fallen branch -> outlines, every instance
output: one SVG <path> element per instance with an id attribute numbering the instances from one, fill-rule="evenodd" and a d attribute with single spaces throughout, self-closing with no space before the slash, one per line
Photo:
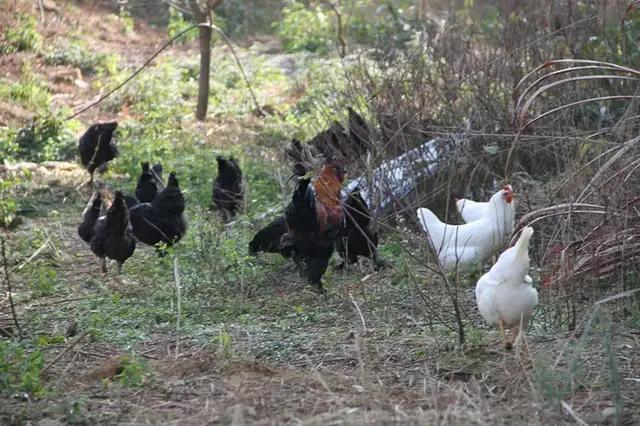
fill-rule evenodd
<path id="1" fill-rule="evenodd" d="M 86 330 L 70 345 L 57 356 L 48 364 L 41 370 L 40 375 L 42 376 L 48 370 L 59 360 L 67 353 L 73 348 L 89 334 L 89 330 Z"/>
<path id="2" fill-rule="evenodd" d="M 12 295 L 12 291 L 10 277 L 8 266 L 8 261 L 6 256 L 5 243 L 4 238 L 0 239 L 2 259 L 3 261 L 5 277 L 10 305 L 13 320 L 15 325 L 18 332 L 18 336 L 22 339 L 22 332 L 18 321 L 14 303 Z"/>
<path id="3" fill-rule="evenodd" d="M 173 272 L 175 285 L 176 289 L 177 307 L 176 335 L 176 339 L 175 358 L 177 359 L 179 355 L 179 342 L 181 310 L 181 286 L 179 272 L 179 265 L 178 261 L 177 254 L 174 254 L 174 259 Z"/>
<path id="4" fill-rule="evenodd" d="M 573 418 L 578 425 L 583 426 L 588 426 L 588 424 L 579 417 L 577 415 L 569 404 L 563 400 L 562 402 L 561 400 L 561 405 L 565 412 Z"/>

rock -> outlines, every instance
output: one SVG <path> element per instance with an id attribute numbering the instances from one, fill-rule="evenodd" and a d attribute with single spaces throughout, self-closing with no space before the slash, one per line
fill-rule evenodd
<path id="1" fill-rule="evenodd" d="M 59 8 L 56 3 L 55 3 L 51 0 L 43 0 L 42 4 L 45 11 L 50 12 L 59 12 Z"/>
<path id="2" fill-rule="evenodd" d="M 86 81 L 79 79 L 75 79 L 74 83 L 75 83 L 76 86 L 83 90 L 88 88 L 89 86 L 89 85 Z"/>
<path id="3" fill-rule="evenodd" d="M 224 415 L 222 419 L 222 424 L 230 426 L 238 426 L 253 423 L 256 418 L 256 412 L 254 408 L 240 403 L 238 403 L 226 409 Z"/>
<path id="4" fill-rule="evenodd" d="M 64 424 L 62 423 L 61 423 L 56 420 L 48 418 L 43 418 L 36 423 L 36 426 L 61 426 Z"/>

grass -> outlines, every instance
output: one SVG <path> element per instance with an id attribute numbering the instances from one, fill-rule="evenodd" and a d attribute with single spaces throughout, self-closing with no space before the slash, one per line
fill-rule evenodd
<path id="1" fill-rule="evenodd" d="M 292 188 L 285 184 L 288 169 L 282 160 L 282 148 L 294 135 L 306 139 L 342 113 L 342 104 L 363 101 L 351 97 L 353 68 L 340 68 L 335 59 L 296 55 L 303 71 L 288 78 L 265 59 L 240 51 L 261 104 L 273 102 L 281 115 L 256 119 L 243 82 L 229 57 L 215 49 L 210 116 L 204 124 L 192 120 L 198 60 L 165 57 L 99 107 L 104 117 L 122 113 L 117 136 L 121 153 L 101 180 L 132 193 L 141 160 L 162 161 L 166 171 L 176 170 L 187 200 L 188 234 L 167 257 L 159 259 L 152 248 L 139 245 L 134 256 L 125 263 L 123 273 L 104 275 L 85 244 L 75 235 L 79 217 L 89 193 L 75 189 L 87 176 L 76 168 L 16 171 L 2 188 L 1 212 L 7 217 L 19 214 L 27 223 L 3 235 L 8 240 L 9 266 L 25 340 L 0 339 L 0 380 L 5 390 L 0 417 L 16 422 L 36 422 L 46 417 L 74 424 L 130 422 L 145 423 L 189 422 L 193 424 L 236 421 L 240 423 L 398 423 L 409 424 L 528 423 L 563 424 L 573 421 L 562 408 L 566 403 L 588 423 L 602 422 L 602 407 L 616 407 L 616 419 L 637 411 L 636 364 L 638 315 L 622 313 L 634 304 L 613 305 L 581 335 L 566 337 L 566 321 L 554 322 L 552 308 L 570 314 L 550 289 L 541 288 L 541 306 L 528 333 L 526 350 L 518 354 L 500 352 L 498 330 L 486 327 L 476 313 L 473 290 L 477 275 L 463 276 L 458 294 L 467 343 L 460 347 L 450 298 L 442 279 L 427 270 L 427 249 L 406 221 L 386 226 L 380 251 L 395 267 L 376 272 L 367 264 L 336 272 L 334 259 L 326 276 L 327 299 L 315 295 L 293 267 L 277 255 L 248 256 L 246 246 L 256 230 L 284 207 Z M 216 154 L 239 157 L 247 185 L 246 209 L 233 224 L 225 225 L 209 207 Z M 33 81 L 8 82 L 4 94 L 32 109 L 43 109 L 49 94 L 34 75 Z M 28 152 L 50 152 L 38 160 L 61 157 L 60 151 L 41 149 L 75 128 L 67 122 L 49 136 L 36 138 Z M 101 75 L 99 83 L 108 88 L 124 79 L 129 70 L 117 68 Z M 82 66 L 72 48 L 56 58 L 66 65 Z M 178 262 L 181 285 L 179 301 L 173 271 L 174 255 Z M 542 205 L 534 177 L 529 179 L 534 204 Z M 473 103 L 473 86 L 463 87 L 464 103 Z M 79 342 L 41 375 L 45 366 L 82 337 Z M 498 159 L 504 148 L 496 141 L 489 153 Z M 505 97 L 504 87 L 491 86 L 492 96 Z M 401 94 L 413 93 L 412 80 L 406 79 Z M 112 371 L 107 368 L 122 354 L 127 359 Z M 580 304 L 582 319 L 591 308 L 591 301 Z M 49 134 L 46 126 L 33 126 L 35 135 Z M 547 240 L 536 241 L 536 252 L 544 250 Z M 78 328 L 76 335 L 66 335 L 74 320 Z M 638 286 L 632 274 L 624 285 Z M 611 281 L 600 282 L 606 293 Z M 30 401 L 15 398 L 26 393 Z"/>

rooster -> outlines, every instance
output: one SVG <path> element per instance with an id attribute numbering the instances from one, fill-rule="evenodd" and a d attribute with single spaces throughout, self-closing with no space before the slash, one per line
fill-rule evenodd
<path id="1" fill-rule="evenodd" d="M 525 227 L 515 245 L 502 253 L 496 262 L 487 273 L 483 275 L 477 283 L 475 292 L 479 311 L 482 317 L 489 323 L 498 325 L 505 345 L 505 349 L 510 350 L 519 336 L 520 329 L 526 327 L 529 318 L 538 302 L 538 292 L 531 286 L 532 280 L 528 273 L 530 262 L 528 251 L 529 242 L 533 234 L 533 228 Z M 511 330 L 511 339 L 507 339 L 504 330 L 505 326 Z"/>
<path id="2" fill-rule="evenodd" d="M 161 185 L 162 173 L 163 169 L 161 164 L 156 164 L 150 168 L 149 162 L 141 162 L 142 171 L 137 183 L 135 194 L 136 199 L 140 202 L 150 202 L 154 199 L 158 192 L 158 190 Z"/>
<path id="3" fill-rule="evenodd" d="M 371 219 L 371 214 L 367 205 L 360 193 L 360 188 L 356 187 L 353 191 L 350 192 L 344 205 L 345 209 L 345 224 L 340 237 L 337 242 L 337 249 L 341 256 L 346 261 L 338 267 L 340 268 L 344 267 L 346 263 L 357 263 L 358 256 L 363 256 L 372 258 L 377 268 L 384 266 L 386 265 L 378 256 L 377 248 L 378 244 L 378 235 L 374 225 Z"/>
<path id="4" fill-rule="evenodd" d="M 492 196 L 480 219 L 463 225 L 452 225 L 441 222 L 435 214 L 425 207 L 417 209 L 418 219 L 423 229 L 428 235 L 437 254 L 441 266 L 448 271 L 462 271 L 471 269 L 474 264 L 484 262 L 499 251 L 503 247 L 505 240 L 512 234 L 515 224 L 515 208 L 513 200 L 514 193 L 510 185 L 506 185 L 503 189 Z"/>
<path id="5" fill-rule="evenodd" d="M 102 205 L 102 199 L 100 191 L 95 191 L 88 202 L 85 209 L 82 214 L 83 220 L 77 229 L 78 234 L 84 242 L 90 243 L 95 233 L 95 229 L 94 229 L 96 222 L 100 216 Z"/>
<path id="6" fill-rule="evenodd" d="M 128 212 L 123 195 L 120 191 L 116 191 L 115 198 L 113 202 L 107 211 L 106 215 L 101 217 L 96 221 L 95 228 L 95 234 L 91 241 L 91 251 L 98 257 L 102 259 L 102 268 L 103 272 L 107 273 L 106 262 L 106 257 L 117 261 L 118 271 L 120 274 L 122 265 L 134 253 L 136 244 L 135 239 L 129 228 L 129 223 Z"/>
<path id="7" fill-rule="evenodd" d="M 185 235 L 187 228 L 187 223 L 183 213 L 185 209 L 185 201 L 177 180 L 175 172 L 171 172 L 167 181 L 167 185 L 152 201 L 135 205 L 130 211 L 129 215 L 134 235 L 142 242 L 149 245 L 154 245 L 161 242 L 171 245 L 177 242 Z"/>
<path id="8" fill-rule="evenodd" d="M 93 175 L 96 169 L 105 170 L 107 162 L 115 158 L 118 154 L 117 146 L 113 138 L 113 134 L 118 126 L 118 122 L 109 122 L 107 123 L 100 123 L 91 125 L 85 133 L 79 138 L 79 152 L 82 165 L 87 169 L 90 174 L 90 179 L 89 184 L 93 184 Z"/>
<path id="9" fill-rule="evenodd" d="M 214 181 L 213 185 L 212 198 L 213 203 L 219 208 L 225 221 L 232 219 L 240 208 L 243 198 L 242 172 L 236 160 L 232 157 L 227 159 L 219 155 L 216 159 L 218 166 L 218 175 Z"/>
<path id="10" fill-rule="evenodd" d="M 321 279 L 327 268 L 329 260 L 334 250 L 335 242 L 338 237 L 344 221 L 341 198 L 341 186 L 344 180 L 345 172 L 341 166 L 333 162 L 326 162 L 312 184 L 309 176 L 300 177 L 290 202 L 285 210 L 285 218 L 287 233 L 282 236 L 281 243 L 281 252 L 286 256 L 301 260 L 306 263 L 305 275 L 309 282 L 316 287 L 319 292 L 324 292 Z"/>

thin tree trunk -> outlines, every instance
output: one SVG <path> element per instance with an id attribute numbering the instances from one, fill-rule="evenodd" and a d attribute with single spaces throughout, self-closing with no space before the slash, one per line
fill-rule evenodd
<path id="1" fill-rule="evenodd" d="M 200 64 L 198 98 L 196 112 L 196 119 L 199 121 L 204 121 L 206 117 L 208 106 L 209 88 L 211 53 L 211 43 L 212 31 L 210 27 L 199 27 Z"/>
<path id="2" fill-rule="evenodd" d="M 198 100 L 196 110 L 196 119 L 199 121 L 204 121 L 206 117 L 208 106 L 210 71 L 212 29 L 209 27 L 199 27 L 200 68 L 199 79 Z M 223 0 L 208 0 L 202 4 L 197 0 L 189 0 L 189 4 L 196 23 L 203 23 L 212 22 L 211 12 L 221 4 Z"/>

